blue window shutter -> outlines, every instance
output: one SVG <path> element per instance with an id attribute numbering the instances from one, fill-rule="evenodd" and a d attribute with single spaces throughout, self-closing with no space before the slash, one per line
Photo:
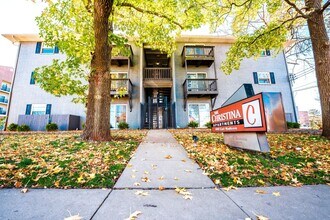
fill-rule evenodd
<path id="1" fill-rule="evenodd" d="M 272 55 L 271 54 L 270 50 L 266 50 L 266 55 L 268 56 Z"/>
<path id="2" fill-rule="evenodd" d="M 270 72 L 271 84 L 275 84 L 275 77 L 274 72 Z"/>
<path id="3" fill-rule="evenodd" d="M 27 104 L 26 106 L 26 110 L 25 115 L 30 115 L 31 113 L 32 104 Z"/>
<path id="4" fill-rule="evenodd" d="M 51 114 L 51 107 L 52 105 L 51 104 L 47 104 L 46 109 L 46 114 Z"/>
<path id="5" fill-rule="evenodd" d="M 35 53 L 38 54 L 40 53 L 41 49 L 41 42 L 37 42 L 36 47 Z"/>
<path id="6" fill-rule="evenodd" d="M 35 84 L 34 72 L 31 73 L 30 83 L 31 85 Z"/>
<path id="7" fill-rule="evenodd" d="M 254 82 L 254 84 L 258 84 L 258 76 L 257 72 L 253 72 Z"/>
<path id="8" fill-rule="evenodd" d="M 58 46 L 55 46 L 54 51 L 54 53 L 59 53 L 59 49 Z"/>

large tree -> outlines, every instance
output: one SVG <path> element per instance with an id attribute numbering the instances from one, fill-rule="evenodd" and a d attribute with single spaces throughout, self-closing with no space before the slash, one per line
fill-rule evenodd
<path id="1" fill-rule="evenodd" d="M 42 88 L 51 93 L 58 96 L 65 95 L 76 95 L 75 101 L 85 101 L 87 106 L 86 125 L 82 136 L 86 139 L 101 141 L 106 141 L 110 139 L 110 87 L 111 83 L 110 72 L 110 63 L 112 50 L 124 50 L 129 39 L 140 47 L 145 43 L 154 48 L 171 54 L 175 48 L 175 39 L 182 30 L 188 30 L 199 27 L 208 17 L 207 11 L 208 1 L 172 0 L 155 0 L 151 1 L 137 0 L 59 0 L 54 3 L 49 2 L 48 6 L 37 20 L 40 30 L 40 34 L 47 44 L 57 45 L 66 56 L 65 60 L 54 60 L 52 64 L 36 69 L 36 79 Z"/>
<path id="2" fill-rule="evenodd" d="M 304 1 L 300 0 L 226 0 L 221 2 L 218 11 L 218 17 L 214 17 L 214 29 L 226 20 L 230 22 L 232 34 L 237 37 L 237 40 L 227 53 L 227 57 L 222 66 L 222 70 L 227 74 L 231 73 L 234 69 L 238 69 L 243 58 L 259 57 L 263 49 L 273 49 L 273 52 L 278 53 L 282 51 L 286 42 L 291 39 L 292 33 L 298 28 L 307 23 L 311 41 L 314 57 L 316 74 L 320 97 L 322 111 L 323 131 L 322 135 L 330 139 L 330 43 L 326 28 L 330 27 L 328 23 L 326 27 L 325 21 L 329 16 L 329 11 L 330 1 L 314 0 L 308 0 Z"/>

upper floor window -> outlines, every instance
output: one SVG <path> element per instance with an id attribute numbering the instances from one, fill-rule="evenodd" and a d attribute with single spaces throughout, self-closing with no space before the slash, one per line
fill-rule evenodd
<path id="1" fill-rule="evenodd" d="M 253 73 L 254 79 L 254 83 L 257 84 L 275 84 L 275 77 L 273 72 L 255 72 Z"/>
<path id="2" fill-rule="evenodd" d="M 1 85 L 0 90 L 8 92 L 10 92 L 10 84 L 6 82 L 2 82 Z"/>
<path id="3" fill-rule="evenodd" d="M 266 49 L 262 51 L 260 55 L 262 57 L 271 56 L 271 54 L 270 50 Z"/>
<path id="4" fill-rule="evenodd" d="M 59 50 L 57 46 L 52 46 L 45 44 L 47 43 L 41 42 L 37 42 L 36 47 L 35 53 L 38 54 L 55 54 L 59 53 Z"/>

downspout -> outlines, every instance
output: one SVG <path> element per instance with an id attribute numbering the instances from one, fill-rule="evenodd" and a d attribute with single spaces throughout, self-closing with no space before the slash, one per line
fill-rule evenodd
<path id="1" fill-rule="evenodd" d="M 10 110 L 11 104 L 11 100 L 14 88 L 15 81 L 17 70 L 18 63 L 20 52 L 21 47 L 21 43 L 19 43 L 19 45 L 16 61 L 15 70 L 12 78 L 12 82 L 11 91 L 9 97 L 7 113 L 7 117 L 6 118 L 4 127 L 5 129 L 6 130 L 9 117 Z"/>
<path id="2" fill-rule="evenodd" d="M 282 51 L 285 63 L 286 71 L 287 71 L 287 75 L 289 83 L 290 90 L 292 102 L 293 103 L 293 107 L 295 122 L 298 122 L 297 114 L 296 110 L 296 106 L 293 93 L 291 80 L 290 80 L 288 68 L 286 57 L 284 51 Z"/>

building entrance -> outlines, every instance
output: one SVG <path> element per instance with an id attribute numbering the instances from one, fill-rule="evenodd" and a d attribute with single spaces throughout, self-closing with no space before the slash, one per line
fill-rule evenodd
<path id="1" fill-rule="evenodd" d="M 143 114 L 144 128 L 149 129 L 166 129 L 173 126 L 173 122 L 174 116 L 171 104 L 171 88 L 159 88 L 155 89 L 151 88 L 146 90 L 146 95 L 147 99 L 144 108 Z"/>

